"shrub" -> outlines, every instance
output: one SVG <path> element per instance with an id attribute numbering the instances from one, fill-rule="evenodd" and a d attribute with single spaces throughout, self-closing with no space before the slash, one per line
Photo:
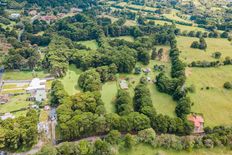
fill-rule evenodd
<path id="1" fill-rule="evenodd" d="M 230 82 L 225 82 L 224 84 L 224 88 L 227 89 L 232 89 L 232 83 Z"/>

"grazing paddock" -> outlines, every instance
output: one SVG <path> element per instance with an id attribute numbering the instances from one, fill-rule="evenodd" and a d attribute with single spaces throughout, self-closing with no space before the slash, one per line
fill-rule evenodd
<path id="1" fill-rule="evenodd" d="M 226 39 L 216 38 L 206 38 L 205 40 L 207 44 L 207 48 L 206 51 L 198 49 L 195 49 L 190 47 L 193 41 L 199 41 L 199 38 L 190 37 L 178 36 L 177 38 L 178 48 L 180 49 L 181 53 L 181 57 L 185 62 L 190 63 L 193 61 L 201 61 L 205 60 L 210 61 L 214 61 L 218 59 L 213 58 L 212 55 L 215 52 L 220 52 L 222 53 L 221 60 L 223 60 L 228 56 L 232 57 L 232 46 L 230 42 Z"/>
<path id="2" fill-rule="evenodd" d="M 192 111 L 195 112 L 202 113 L 204 117 L 206 126 L 227 125 L 231 125 L 232 123 L 232 92 L 231 90 L 227 90 L 223 88 L 223 84 L 227 81 L 228 81 L 232 82 L 232 66 L 220 66 L 222 67 L 214 68 L 191 68 L 191 72 L 189 72 L 189 74 L 187 78 L 187 86 L 194 84 L 196 91 L 195 93 L 189 93 L 191 100 L 195 103 L 192 107 Z"/>
<path id="3" fill-rule="evenodd" d="M 87 47 L 93 49 L 91 50 L 96 50 L 98 48 L 98 44 L 97 44 L 96 40 L 90 40 L 88 41 L 81 41 L 77 42 L 79 43 L 86 46 Z"/>
<path id="4" fill-rule="evenodd" d="M 117 86 L 117 82 L 115 81 L 113 82 L 109 82 L 105 83 L 102 87 L 101 94 L 101 98 L 105 105 L 106 111 L 107 113 L 111 113 L 115 112 L 115 107 L 114 103 L 117 93 L 118 88 Z"/>
<path id="5" fill-rule="evenodd" d="M 78 85 L 78 79 L 82 71 L 79 69 L 77 69 L 75 65 L 70 65 L 69 69 L 66 74 L 66 76 L 61 79 L 61 81 L 64 86 L 65 91 L 70 95 L 73 95 L 81 91 L 81 90 Z"/>
<path id="6" fill-rule="evenodd" d="M 188 23 L 193 23 L 189 20 L 187 20 L 183 19 L 178 16 L 177 15 L 177 14 L 179 11 L 172 9 L 171 13 L 169 14 L 164 14 L 165 17 L 172 20 L 177 21 Z"/>

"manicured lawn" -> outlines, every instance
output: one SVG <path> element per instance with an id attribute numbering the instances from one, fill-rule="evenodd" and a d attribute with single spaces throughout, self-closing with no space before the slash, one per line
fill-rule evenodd
<path id="1" fill-rule="evenodd" d="M 226 148 L 221 148 L 207 149 L 203 149 L 193 150 L 192 152 L 182 151 L 168 150 L 153 148 L 145 145 L 139 144 L 141 145 L 136 145 L 132 150 L 128 151 L 120 151 L 118 155 L 228 155 L 232 154 L 232 151 Z"/>
<path id="2" fill-rule="evenodd" d="M 206 51 L 203 50 L 190 48 L 191 45 L 193 41 L 199 41 L 199 39 L 197 38 L 188 37 L 178 36 L 177 39 L 178 44 L 178 48 L 182 51 L 181 56 L 181 57 L 185 62 L 190 63 L 193 61 L 198 61 L 198 60 L 202 61 L 205 60 L 209 61 L 213 61 L 217 60 L 213 58 L 212 55 L 215 52 L 220 52 L 222 53 L 221 60 L 224 60 L 225 57 L 228 56 L 232 57 L 232 46 L 230 42 L 226 39 L 216 38 L 206 38 L 207 47 Z"/>
<path id="3" fill-rule="evenodd" d="M 112 37 L 112 39 L 122 39 L 130 42 L 134 42 L 134 38 L 130 36 L 122 36 L 118 37 Z"/>
<path id="4" fill-rule="evenodd" d="M 78 79 L 82 71 L 76 68 L 75 65 L 70 65 L 69 70 L 68 70 L 66 75 L 65 77 L 61 79 L 61 81 L 63 84 L 66 91 L 69 95 L 73 95 L 81 91 L 80 90 L 80 89 L 77 82 L 78 82 Z"/>
<path id="5" fill-rule="evenodd" d="M 102 101 L 105 103 L 105 106 L 107 113 L 111 113 L 115 112 L 115 108 L 114 101 L 116 97 L 118 88 L 117 86 L 117 82 L 116 81 L 114 82 L 109 82 L 105 83 L 102 87 L 101 93 L 101 97 Z"/>
<path id="6" fill-rule="evenodd" d="M 27 108 L 30 104 L 34 103 L 30 101 L 26 101 L 27 97 L 29 97 L 29 95 L 25 94 L 26 95 L 21 95 L 10 97 L 10 101 L 8 103 L 1 105 L 0 106 L 0 113 L 4 113 L 12 111 L 21 109 L 22 108 Z"/>
<path id="7" fill-rule="evenodd" d="M 88 41 L 79 41 L 78 43 L 82 44 L 94 50 L 96 50 L 98 48 L 98 44 L 97 44 L 96 40 L 92 40 Z"/>
<path id="8" fill-rule="evenodd" d="M 3 80 L 30 80 L 34 78 L 34 77 L 43 78 L 47 76 L 48 76 L 50 75 L 46 72 L 41 71 L 35 72 L 34 73 L 31 71 L 11 71 L 7 72 L 4 72 L 3 76 Z"/>
<path id="9" fill-rule="evenodd" d="M 223 67 L 213 68 L 194 68 L 188 69 L 187 85 L 189 86 L 192 84 L 194 84 L 196 88 L 196 93 L 190 93 L 191 100 L 194 102 L 194 106 L 192 107 L 192 111 L 195 112 L 202 113 L 204 117 L 205 121 L 205 125 L 213 126 L 218 125 L 231 125 L 232 123 L 232 92 L 231 90 L 227 90 L 223 88 L 223 84 L 227 81 L 232 81 L 232 66 L 221 66 Z M 207 90 L 206 87 L 207 87 L 211 88 Z"/>

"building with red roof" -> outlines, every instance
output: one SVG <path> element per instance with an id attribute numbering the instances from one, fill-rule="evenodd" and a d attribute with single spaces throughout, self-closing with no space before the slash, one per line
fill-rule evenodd
<path id="1" fill-rule="evenodd" d="M 188 120 L 194 124 L 194 133 L 198 133 L 197 134 L 205 132 L 204 131 L 203 127 L 204 129 L 204 120 L 202 116 L 193 114 L 188 116 Z"/>

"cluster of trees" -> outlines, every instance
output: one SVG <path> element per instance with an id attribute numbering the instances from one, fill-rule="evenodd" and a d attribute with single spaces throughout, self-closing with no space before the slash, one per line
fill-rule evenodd
<path id="1" fill-rule="evenodd" d="M 61 81 L 57 80 L 55 80 L 52 82 L 50 96 L 51 94 L 51 103 L 53 106 L 57 106 L 61 104 L 63 99 L 65 99 L 68 95 L 65 90 L 63 85 Z"/>
<path id="2" fill-rule="evenodd" d="M 162 48 L 159 49 L 157 53 L 156 48 L 152 48 L 152 50 L 151 59 L 154 60 L 157 58 L 160 60 L 161 60 L 164 52 L 164 49 Z"/>
<path id="3" fill-rule="evenodd" d="M 225 82 L 223 86 L 224 86 L 224 88 L 229 90 L 232 89 L 232 82 Z"/>
<path id="4" fill-rule="evenodd" d="M 204 50 L 206 50 L 207 46 L 207 44 L 204 38 L 200 38 L 198 43 L 198 41 L 193 41 L 193 42 L 190 47 L 192 48 L 196 48 Z"/>
<path id="5" fill-rule="evenodd" d="M 0 120 L 0 149 L 2 150 L 13 151 L 21 149 L 26 149 L 31 147 L 35 144 L 37 143 L 38 137 L 37 125 L 38 121 L 38 116 L 37 112 L 33 110 L 29 110 L 26 115 L 27 116 L 21 116 L 17 118 L 13 119 Z"/>
<path id="6" fill-rule="evenodd" d="M 18 69 L 23 70 L 21 69 L 27 70 L 31 70 L 37 68 L 41 68 L 42 63 L 40 60 L 40 53 L 33 48 L 29 47 L 22 47 L 24 48 L 11 49 L 4 59 L 4 62 L 5 68 L 10 69 Z"/>
<path id="7" fill-rule="evenodd" d="M 118 93 L 115 101 L 116 111 L 119 115 L 126 115 L 134 111 L 132 100 L 129 93 L 125 90 L 118 90 Z"/>

